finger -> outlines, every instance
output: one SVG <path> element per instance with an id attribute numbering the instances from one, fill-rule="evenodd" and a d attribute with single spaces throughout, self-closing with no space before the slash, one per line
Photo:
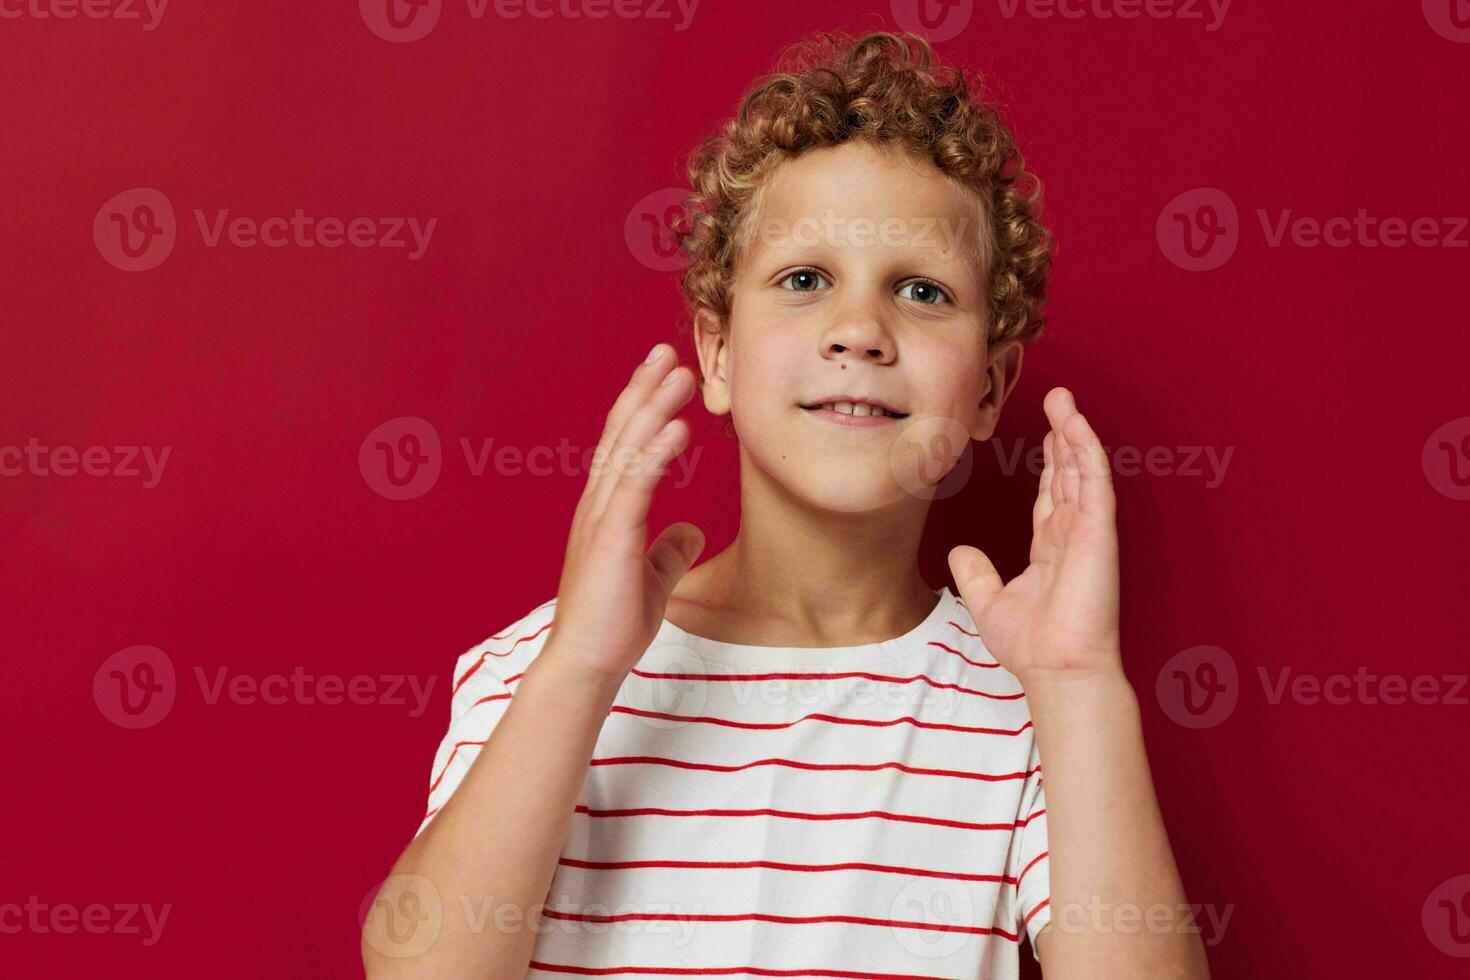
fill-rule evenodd
<path id="1" fill-rule="evenodd" d="M 693 373 L 688 367 L 678 366 L 664 376 L 664 382 L 657 386 L 627 420 L 611 447 L 604 455 L 595 458 L 595 466 L 599 471 L 598 484 L 592 495 L 590 511 L 595 518 L 605 513 L 616 490 L 626 475 L 643 471 L 648 467 L 643 457 L 652 446 L 652 440 L 665 430 L 678 410 L 692 397 L 697 387 L 692 383 Z"/>
<path id="2" fill-rule="evenodd" d="M 1057 481 L 1059 485 L 1061 501 L 1072 503 L 1077 501 L 1080 490 L 1080 471 L 1075 448 L 1068 439 L 1065 430 L 1067 419 L 1077 413 L 1075 401 L 1070 391 L 1063 386 L 1051 390 L 1045 398 L 1044 406 L 1056 436 L 1058 455 L 1058 468 Z"/>
<path id="3" fill-rule="evenodd" d="M 1052 486 L 1055 474 L 1054 453 L 1054 435 L 1049 431 L 1043 442 L 1044 464 L 1039 483 L 1037 498 L 1033 510 L 1033 530 L 1046 520 L 1054 509 Z"/>
<path id="4" fill-rule="evenodd" d="M 685 448 L 690 438 L 689 424 L 682 419 L 672 419 L 639 452 L 623 454 L 612 465 L 612 487 L 599 521 L 613 529 L 629 531 L 645 528 L 648 513 L 656 486 L 667 472 L 667 463 Z"/>
<path id="5" fill-rule="evenodd" d="M 694 563 L 705 547 L 706 539 L 702 531 L 690 522 L 679 522 L 666 527 L 658 536 L 648 550 L 647 556 L 663 588 L 663 596 L 665 600 L 678 582 Z"/>
<path id="6" fill-rule="evenodd" d="M 650 351 L 649 358 L 636 367 L 628 383 L 615 400 L 605 419 L 593 460 L 603 460 L 611 450 L 628 421 L 639 407 L 645 403 L 661 382 L 677 364 L 677 357 L 668 343 L 659 343 Z M 597 488 L 601 485 L 605 472 L 602 467 L 594 466 L 583 495 L 584 500 L 600 497 Z"/>
<path id="7" fill-rule="evenodd" d="M 972 546 L 960 545 L 952 549 L 948 555 L 949 567 L 966 606 L 973 617 L 978 617 L 981 612 L 1003 588 L 1004 583 L 993 564 L 981 550 Z"/>
<path id="8" fill-rule="evenodd" d="M 1084 415 L 1079 412 L 1068 420 L 1069 440 L 1078 447 L 1081 470 L 1079 501 L 1082 512 L 1095 514 L 1104 518 L 1111 518 L 1115 512 L 1116 500 L 1109 460 L 1099 438 Z"/>

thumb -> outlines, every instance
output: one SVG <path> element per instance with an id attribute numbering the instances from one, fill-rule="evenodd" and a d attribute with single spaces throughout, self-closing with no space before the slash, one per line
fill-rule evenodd
<path id="1" fill-rule="evenodd" d="M 977 616 L 1004 587 L 1003 580 L 988 557 L 980 549 L 967 545 L 959 545 L 948 553 L 948 563 L 958 589 L 973 617 Z"/>
<path id="2" fill-rule="evenodd" d="M 667 595 L 693 564 L 705 547 L 706 541 L 704 534 L 697 526 L 688 522 L 678 522 L 667 527 L 659 534 L 647 552 L 647 556 Z"/>

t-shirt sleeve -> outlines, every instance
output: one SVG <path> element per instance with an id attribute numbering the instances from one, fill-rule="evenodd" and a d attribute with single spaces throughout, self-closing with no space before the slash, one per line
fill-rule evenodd
<path id="1" fill-rule="evenodd" d="M 1050 892 L 1046 806 L 1039 753 L 1033 740 L 1027 777 L 1022 793 L 1015 846 L 1012 851 L 1013 875 L 1017 878 L 1016 893 L 1017 934 L 1026 933 L 1035 957 L 1040 961 L 1036 949 L 1036 938 L 1051 919 Z"/>
<path id="2" fill-rule="evenodd" d="M 454 793 L 510 705 L 518 680 L 546 643 L 554 616 L 555 599 L 535 608 L 514 623 L 459 656 L 454 666 L 449 726 L 436 751 L 431 768 L 426 813 L 414 835 L 421 833 Z"/>

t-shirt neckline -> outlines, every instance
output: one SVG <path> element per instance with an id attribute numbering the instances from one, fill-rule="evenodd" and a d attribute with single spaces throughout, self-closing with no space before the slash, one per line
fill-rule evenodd
<path id="1" fill-rule="evenodd" d="M 732 643 L 717 640 L 691 633 L 663 618 L 653 646 L 685 649 L 700 661 L 759 670 L 778 669 L 850 667 L 870 666 L 912 652 L 918 652 L 929 640 L 938 636 L 958 610 L 957 597 L 947 584 L 935 592 L 936 604 L 921 622 L 900 636 L 877 642 L 845 647 L 801 647 Z"/>

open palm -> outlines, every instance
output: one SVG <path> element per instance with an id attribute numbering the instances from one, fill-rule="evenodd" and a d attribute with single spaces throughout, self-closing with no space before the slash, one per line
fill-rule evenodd
<path id="1" fill-rule="evenodd" d="M 1099 439 L 1065 387 L 1049 390 L 1043 405 L 1052 427 L 1044 441 L 1044 464 L 1033 514 L 1033 533 L 1027 569 L 1005 584 L 988 558 L 977 548 L 962 544 L 949 552 L 949 563 L 958 588 L 985 645 L 1003 667 L 1020 678 L 1043 675 L 1084 675 L 1121 669 L 1118 622 L 1119 586 L 1116 504 L 1108 460 Z"/>

